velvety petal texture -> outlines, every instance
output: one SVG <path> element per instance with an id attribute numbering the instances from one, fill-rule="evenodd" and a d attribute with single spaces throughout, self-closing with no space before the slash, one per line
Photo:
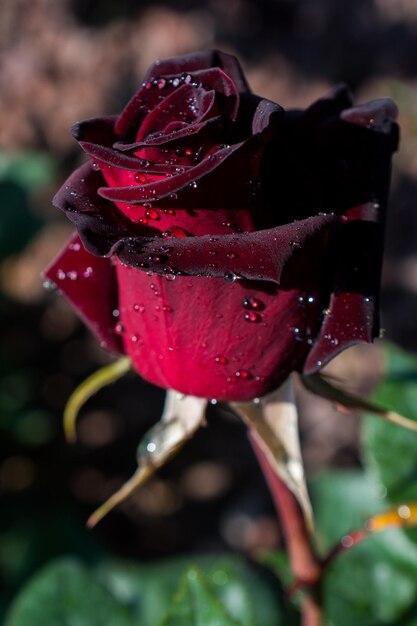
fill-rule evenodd
<path id="1" fill-rule="evenodd" d="M 72 132 L 90 159 L 70 176 L 53 201 L 76 226 L 80 239 L 74 239 L 47 272 L 109 349 L 126 353 L 141 376 L 158 385 L 195 396 L 240 401 L 264 395 L 281 384 L 292 370 L 314 373 L 340 351 L 357 342 L 369 342 L 379 333 L 378 301 L 391 157 L 397 146 L 396 106 L 389 100 L 379 100 L 355 107 L 345 86 L 336 87 L 306 110 L 284 112 L 279 105 L 251 94 L 237 59 L 216 50 L 154 62 L 138 91 L 119 116 L 97 118 L 78 123 Z M 86 262 L 93 272 L 84 278 Z"/>

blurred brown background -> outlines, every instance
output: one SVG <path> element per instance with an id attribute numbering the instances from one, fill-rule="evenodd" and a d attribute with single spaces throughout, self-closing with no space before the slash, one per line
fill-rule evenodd
<path id="1" fill-rule="evenodd" d="M 102 551 L 145 559 L 188 551 L 227 547 L 245 551 L 277 545 L 280 536 L 268 495 L 240 424 L 235 418 L 211 406 L 208 429 L 198 434 L 187 450 L 118 512 L 113 513 L 93 534 L 84 531 L 83 524 L 89 513 L 134 471 L 136 442 L 160 415 L 164 393 L 131 376 L 98 394 L 86 407 L 80 421 L 80 442 L 72 449 L 65 444 L 61 429 L 61 413 L 72 388 L 108 359 L 62 299 L 43 290 L 40 273 L 69 235 L 72 228 L 51 204 L 51 197 L 67 175 L 83 158 L 68 129 L 79 119 L 119 111 L 136 89 L 148 65 L 157 58 L 205 48 L 219 48 L 238 55 L 254 92 L 276 101 L 287 108 L 307 106 L 335 83 L 348 82 L 359 101 L 390 95 L 399 104 L 403 143 L 395 161 L 383 283 L 383 324 L 388 338 L 412 350 L 417 349 L 417 98 L 417 3 L 413 0 L 221 0 L 158 2 L 119 0 L 0 0 L 0 192 L 2 217 L 0 223 L 1 350 L 0 415 L 1 444 L 0 487 L 3 503 L 0 524 L 0 580 L 3 584 L 2 607 L 31 571 L 54 555 L 69 551 L 93 558 Z M 358 465 L 357 419 L 336 413 L 326 402 L 303 400 L 302 430 L 306 460 L 311 472 L 329 464 Z M 377 349 L 362 348 L 346 353 L 334 367 L 353 389 L 365 392 L 382 367 Z"/>

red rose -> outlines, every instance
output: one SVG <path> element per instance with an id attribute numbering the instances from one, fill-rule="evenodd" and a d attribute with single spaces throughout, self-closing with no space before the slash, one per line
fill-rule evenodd
<path id="1" fill-rule="evenodd" d="M 384 223 L 391 155 L 397 144 L 396 109 L 391 101 L 378 101 L 354 108 L 344 86 L 336 89 L 304 111 L 284 112 L 278 105 L 251 94 L 236 59 L 220 52 L 204 52 L 154 63 L 136 95 L 119 116 L 88 120 L 75 126 L 74 135 L 91 159 L 71 175 L 54 200 L 79 230 L 48 271 L 46 276 L 55 282 L 108 349 L 129 355 L 135 368 L 146 379 L 162 387 L 197 396 L 227 400 L 248 400 L 273 390 L 295 369 L 310 373 L 318 369 L 342 349 L 361 341 L 370 342 L 378 332 L 377 310 Z"/>

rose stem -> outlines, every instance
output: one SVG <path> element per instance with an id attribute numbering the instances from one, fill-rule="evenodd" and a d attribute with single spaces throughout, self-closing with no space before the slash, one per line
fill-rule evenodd
<path id="1" fill-rule="evenodd" d="M 288 551 L 292 572 L 299 586 L 306 588 L 307 594 L 303 603 L 303 626 L 321 626 L 323 622 L 323 615 L 320 588 L 321 584 L 322 566 L 311 545 L 310 538 L 302 510 L 295 496 L 271 467 L 264 453 L 257 443 L 255 437 L 251 436 L 251 442 L 259 461 L 270 490 L 274 503 L 281 521 L 284 536 Z"/>

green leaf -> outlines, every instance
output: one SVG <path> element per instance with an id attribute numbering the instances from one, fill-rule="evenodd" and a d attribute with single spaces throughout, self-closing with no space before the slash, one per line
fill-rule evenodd
<path id="1" fill-rule="evenodd" d="M 151 565 L 139 565 L 127 562 L 106 561 L 93 568 L 87 568 L 78 561 L 66 558 L 53 562 L 35 575 L 23 589 L 12 605 L 4 626 L 156 626 L 165 620 L 178 618 L 178 626 L 184 624 L 208 626 L 216 622 L 206 620 L 217 620 L 218 626 L 281 626 L 288 623 L 282 615 L 278 589 L 270 588 L 265 576 L 251 568 L 239 557 L 222 555 L 215 557 L 199 556 L 189 557 Z M 194 615 L 196 598 L 208 609 L 198 615 L 199 621 L 179 622 L 178 612 L 185 617 Z M 178 596 L 178 582 L 184 576 L 185 587 Z M 190 573 L 197 570 L 195 563 L 199 563 L 196 581 Z"/>
<path id="2" fill-rule="evenodd" d="M 140 626 L 154 626 L 160 622 L 166 613 L 174 595 L 178 588 L 178 582 L 186 569 L 197 566 L 204 573 L 212 592 L 232 618 L 241 622 L 243 626 L 278 626 L 287 622 L 280 622 L 281 608 L 278 589 L 273 589 L 261 573 L 250 568 L 243 559 L 235 555 L 221 555 L 215 556 L 195 555 L 191 557 L 186 557 L 152 565 L 140 566 L 124 562 L 111 562 L 102 564 L 98 570 L 99 578 L 112 594 L 135 608 L 135 617 Z"/>
<path id="3" fill-rule="evenodd" d="M 71 559 L 63 559 L 49 565 L 40 571 L 29 583 L 13 604 L 4 625 L 6 626 L 136 626 L 129 615 L 129 611 L 113 597 L 106 590 L 91 574 L 88 569 Z"/>
<path id="4" fill-rule="evenodd" d="M 373 420 L 369 418 L 364 422 L 363 431 L 364 455 L 368 466 L 381 486 L 381 490 L 386 490 L 389 501 L 395 503 L 405 500 L 417 499 L 417 434 L 384 422 Z M 417 422 L 417 359 L 396 347 L 388 345 L 385 348 L 388 371 L 386 378 L 377 391 L 375 400 L 411 418 Z"/>
<path id="5" fill-rule="evenodd" d="M 242 622 L 238 622 L 229 615 L 224 607 L 219 601 L 211 588 L 207 579 L 201 571 L 195 567 L 190 567 L 184 575 L 178 592 L 174 597 L 172 605 L 167 615 L 161 623 L 161 626 L 242 626 Z"/>
<path id="6" fill-rule="evenodd" d="M 373 626 L 394 623 L 413 605 L 417 594 L 417 547 L 403 530 L 393 529 L 371 536 L 363 543 L 339 556 L 327 572 L 325 580 L 325 604 L 326 616 L 331 624 L 338 626 Z M 361 471 L 340 471 L 321 475 L 312 482 L 311 490 L 316 512 L 316 523 L 320 547 L 326 551 L 351 530 L 362 527 L 368 516 L 388 508 L 378 485 L 369 474 Z"/>
<path id="7" fill-rule="evenodd" d="M 16 153 L 0 152 L 0 180 L 10 180 L 23 187 L 30 190 L 36 187 L 48 185 L 54 181 L 56 176 L 56 169 L 53 157 L 45 152 L 34 152 Z"/>

